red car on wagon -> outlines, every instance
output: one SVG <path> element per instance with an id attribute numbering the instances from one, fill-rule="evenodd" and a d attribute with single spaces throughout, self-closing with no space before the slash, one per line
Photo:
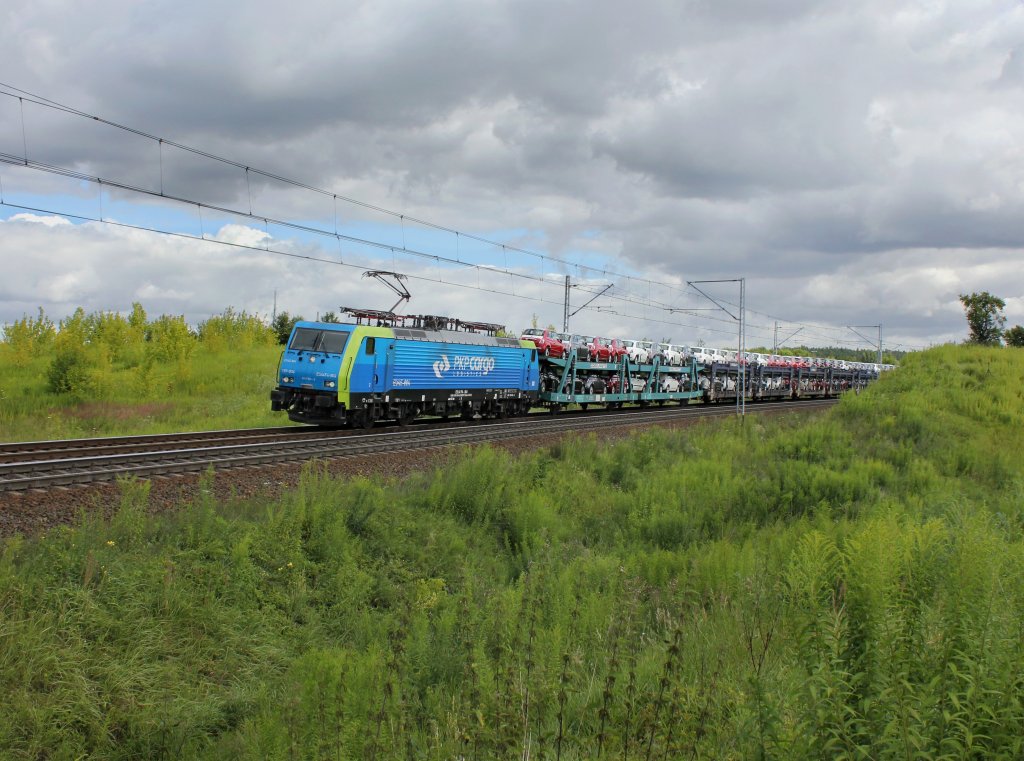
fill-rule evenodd
<path id="1" fill-rule="evenodd" d="M 593 337 L 587 347 L 591 361 L 598 362 L 610 362 L 617 359 L 618 353 L 613 347 L 608 339 L 597 337 Z"/>
<path id="2" fill-rule="evenodd" d="M 530 341 L 534 343 L 540 355 L 558 358 L 564 357 L 567 351 L 566 346 L 558 339 L 554 335 L 551 330 L 531 328 L 523 331 L 520 340 Z"/>

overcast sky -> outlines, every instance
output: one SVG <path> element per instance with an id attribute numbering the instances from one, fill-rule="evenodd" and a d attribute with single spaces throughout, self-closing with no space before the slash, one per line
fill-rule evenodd
<path id="1" fill-rule="evenodd" d="M 224 3 L 12 1 L 0 13 L 0 82 L 103 118 L 328 191 L 327 195 L 293 187 L 96 123 L 0 95 L 0 153 L 199 201 L 396 247 L 396 251 L 109 189 L 0 163 L 5 206 L 0 206 L 0 323 L 42 306 L 56 318 L 77 307 L 124 311 L 137 299 L 152 313 L 185 314 L 193 323 L 230 305 L 265 315 L 277 307 L 309 317 L 345 305 L 389 308 L 391 292 L 358 276 L 369 266 L 408 272 L 412 313 L 441 313 L 510 325 L 561 324 L 563 275 L 574 278 L 573 310 L 609 283 L 612 289 L 571 320 L 573 331 L 728 345 L 734 322 L 722 311 L 668 312 L 711 305 L 684 287 L 687 280 L 746 277 L 750 345 L 771 343 L 776 318 L 782 335 L 816 345 L 860 340 L 844 326 L 883 324 L 886 342 L 918 347 L 967 335 L 959 293 L 986 289 L 1006 299 L 1009 324 L 1024 323 L 1024 7 L 1018 0 L 811 2 L 807 0 L 523 1 Z M 335 194 L 507 245 L 594 267 L 582 270 L 430 228 L 341 200 Z M 402 248 L 489 265 L 502 273 L 468 270 L 405 253 Z M 71 214 L 180 233 L 173 236 L 74 218 Z M 735 285 L 706 286 L 715 297 L 736 301 Z"/>

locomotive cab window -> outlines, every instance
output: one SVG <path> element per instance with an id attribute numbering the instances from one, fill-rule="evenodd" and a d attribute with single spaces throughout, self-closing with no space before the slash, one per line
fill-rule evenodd
<path id="1" fill-rule="evenodd" d="M 292 338 L 289 348 L 296 351 L 318 351 L 326 353 L 342 354 L 350 333 L 343 331 L 309 329 L 311 328 L 298 328 Z"/>
<path id="2" fill-rule="evenodd" d="M 349 336 L 349 332 L 330 330 L 324 330 L 320 342 L 320 350 L 326 353 L 341 354 L 344 350 L 345 345 Z"/>
<path id="3" fill-rule="evenodd" d="M 373 355 L 375 352 L 375 337 L 370 337 L 365 340 L 366 351 L 366 355 Z"/>
<path id="4" fill-rule="evenodd" d="M 320 333 L 319 330 L 307 328 L 297 328 L 293 336 L 289 348 L 298 351 L 313 351 Z"/>

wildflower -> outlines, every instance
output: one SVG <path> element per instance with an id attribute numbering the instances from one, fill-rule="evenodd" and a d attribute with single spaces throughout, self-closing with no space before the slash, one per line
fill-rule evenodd
<path id="1" fill-rule="evenodd" d="M 115 545 L 115 541 L 113 540 L 107 540 L 106 545 L 110 547 L 116 546 Z"/>
<path id="2" fill-rule="evenodd" d="M 293 567 L 293 563 L 289 561 L 287 564 L 287 566 L 289 569 Z"/>

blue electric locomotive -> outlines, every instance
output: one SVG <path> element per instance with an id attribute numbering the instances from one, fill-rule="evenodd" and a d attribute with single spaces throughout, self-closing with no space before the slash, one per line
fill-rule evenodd
<path id="1" fill-rule="evenodd" d="M 271 393 L 272 410 L 286 410 L 293 421 L 323 425 L 371 427 L 376 420 L 395 420 L 404 425 L 420 415 L 505 417 L 525 414 L 539 397 L 539 368 L 536 349 L 532 343 L 494 335 L 493 325 L 479 333 L 472 330 L 473 325 L 435 318 L 428 330 L 423 327 L 379 327 L 355 324 L 300 322 L 295 326 L 281 360 L 277 387 Z M 471 330 L 447 328 L 469 326 Z"/>

